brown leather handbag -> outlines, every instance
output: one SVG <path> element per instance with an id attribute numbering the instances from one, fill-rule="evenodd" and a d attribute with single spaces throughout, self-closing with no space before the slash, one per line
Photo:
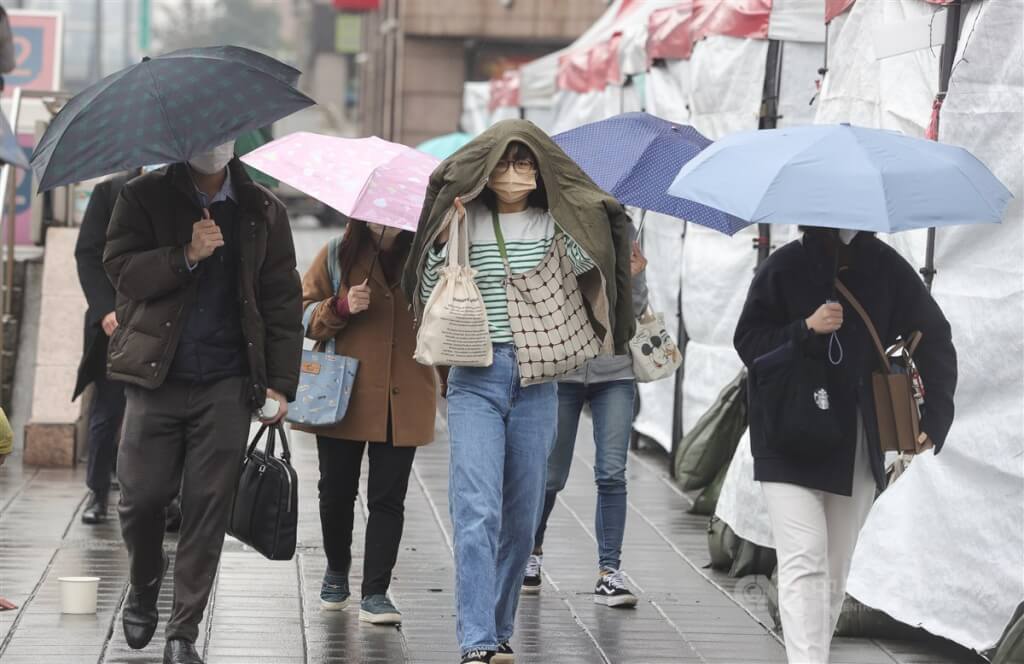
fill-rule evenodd
<path id="1" fill-rule="evenodd" d="M 907 339 L 900 342 L 888 353 L 884 347 L 873 323 L 861 304 L 845 286 L 837 280 L 836 288 L 860 316 L 873 340 L 880 360 L 880 369 L 872 373 L 872 386 L 881 447 L 883 452 L 894 451 L 906 454 L 915 454 L 917 450 L 917 441 L 920 434 L 920 411 L 915 395 L 911 373 L 892 359 L 892 353 L 904 354 L 907 358 L 911 358 L 921 339 L 923 333 L 915 332 Z"/>

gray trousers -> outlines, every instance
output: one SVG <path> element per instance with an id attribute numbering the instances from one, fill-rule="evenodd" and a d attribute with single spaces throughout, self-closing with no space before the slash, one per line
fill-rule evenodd
<path id="1" fill-rule="evenodd" d="M 182 520 L 175 563 L 173 607 L 165 636 L 195 641 L 217 570 L 251 420 L 247 378 L 238 377 L 203 385 L 168 383 L 153 391 L 133 386 L 126 387 L 126 407 L 117 467 L 118 479 L 121 486 L 119 512 L 122 533 L 130 559 L 130 583 L 144 585 L 153 582 L 162 572 L 164 510 L 181 488 Z"/>

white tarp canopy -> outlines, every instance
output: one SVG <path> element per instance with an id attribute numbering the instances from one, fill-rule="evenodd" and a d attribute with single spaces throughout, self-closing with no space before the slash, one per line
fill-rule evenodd
<path id="1" fill-rule="evenodd" d="M 768 38 L 773 40 L 824 43 L 825 39 L 825 0 L 772 0 L 772 5 L 769 20 Z"/>
<path id="2" fill-rule="evenodd" d="M 558 66 L 560 58 L 567 53 L 586 48 L 610 36 L 608 29 L 614 22 L 625 0 L 615 0 L 595 23 L 568 47 L 545 56 L 520 67 L 520 105 L 527 107 L 550 107 L 556 104 Z"/>
<path id="3" fill-rule="evenodd" d="M 951 323 L 959 357 L 960 380 L 956 396 L 957 416 L 942 454 L 922 456 L 899 481 L 879 498 L 861 535 L 848 584 L 851 596 L 892 616 L 980 651 L 994 646 L 1024 595 L 1024 531 L 1024 364 L 1024 171 L 1024 42 L 1019 29 L 1024 20 L 1024 5 L 1016 0 L 987 0 L 973 4 L 966 10 L 957 63 L 941 118 L 940 140 L 967 147 L 998 175 L 1016 196 L 1002 226 L 941 229 L 937 236 L 935 296 Z M 942 10 L 921 0 L 858 0 L 839 30 L 831 30 L 829 73 L 817 113 L 816 122 L 848 122 L 924 135 L 938 83 L 938 47 L 876 61 L 872 39 L 879 26 Z M 753 481 L 749 446 L 743 443 L 738 450 L 723 487 L 717 513 L 743 538 L 771 547 L 772 543 L 760 491 Z M 924 233 L 896 235 L 889 239 L 914 265 L 922 265 Z"/>
<path id="4" fill-rule="evenodd" d="M 647 54 L 648 22 L 651 13 L 678 4 L 678 0 L 645 0 L 643 6 L 638 8 L 615 25 L 615 32 L 621 32 L 618 55 L 620 71 L 625 77 L 643 73 L 647 70 L 648 60 Z"/>
<path id="5" fill-rule="evenodd" d="M 463 111 L 461 119 L 461 126 L 463 131 L 472 135 L 476 135 L 487 129 L 491 124 L 489 105 L 490 101 L 490 81 L 468 82 L 464 83 L 463 100 Z"/>

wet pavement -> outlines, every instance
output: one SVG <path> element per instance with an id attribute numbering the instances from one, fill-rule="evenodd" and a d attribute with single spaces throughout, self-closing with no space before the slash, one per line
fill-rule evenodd
<path id="1" fill-rule="evenodd" d="M 570 480 L 551 518 L 546 544 L 543 592 L 522 599 L 514 645 L 523 663 L 785 663 L 784 648 L 772 632 L 762 577 L 733 579 L 707 568 L 707 518 L 686 513 L 691 501 L 668 479 L 666 459 L 656 454 L 632 454 L 628 473 L 630 510 L 624 550 L 624 568 L 641 601 L 634 611 L 595 606 L 591 596 L 597 570 L 593 525 L 594 495 L 591 429 L 584 423 Z M 357 604 L 338 614 L 320 611 L 318 587 L 325 566 L 316 497 L 317 467 L 315 441 L 306 434 L 292 434 L 293 460 L 300 478 L 299 551 L 292 561 L 271 562 L 231 539 L 226 542 L 220 570 L 197 644 L 209 664 L 458 662 L 452 599 L 453 567 L 447 500 L 447 438 L 443 418 L 439 418 L 436 444 L 418 450 L 406 505 L 406 529 L 391 592 L 405 619 L 401 629 L 359 624 Z M 79 520 L 85 497 L 84 471 L 23 468 L 18 451 L 0 471 L 0 593 L 20 605 L 20 610 L 0 613 L 0 660 L 5 664 L 124 664 L 162 661 L 162 629 L 147 649 L 132 652 L 124 642 L 119 615 L 126 587 L 126 559 L 113 506 L 106 525 L 86 527 Z M 834 645 L 833 664 L 962 664 L 978 660 L 944 641 L 908 642 L 866 639 L 838 639 Z M 97 615 L 60 615 L 58 578 L 67 575 L 101 576 Z M 308 260 L 331 232 L 308 229 L 295 234 L 299 257 Z M 351 586 L 359 588 L 365 518 L 356 518 Z M 165 582 L 160 602 L 161 617 L 169 615 L 171 585 Z M 176 537 L 168 535 L 165 544 L 172 553 Z"/>

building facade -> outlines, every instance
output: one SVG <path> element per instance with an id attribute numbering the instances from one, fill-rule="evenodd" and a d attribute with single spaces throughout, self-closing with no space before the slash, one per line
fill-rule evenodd
<path id="1" fill-rule="evenodd" d="M 459 129 L 464 84 L 468 81 L 485 81 L 500 75 L 504 70 L 564 47 L 585 31 L 607 8 L 608 0 L 381 0 L 379 10 L 362 15 L 363 50 L 359 58 L 359 121 L 363 135 L 374 134 L 411 145 Z"/>

